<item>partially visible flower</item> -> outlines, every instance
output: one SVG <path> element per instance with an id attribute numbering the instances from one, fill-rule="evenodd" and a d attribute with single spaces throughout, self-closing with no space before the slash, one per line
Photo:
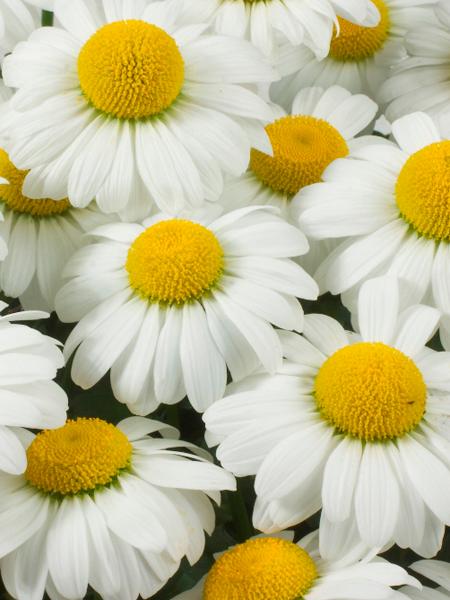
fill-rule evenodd
<path id="1" fill-rule="evenodd" d="M 334 600 L 338 598 L 368 598 L 372 600 L 395 599 L 397 594 L 391 587 L 407 583 L 415 589 L 421 589 L 420 583 L 402 568 L 380 558 L 373 558 L 373 553 L 364 553 L 362 547 L 341 546 L 333 559 L 324 559 L 319 552 L 319 532 L 315 531 L 294 544 L 291 531 L 269 537 L 257 536 L 229 549 L 216 557 L 216 561 L 206 576 L 191 590 L 176 596 L 173 600 L 252 600 L 295 600 Z"/>
<path id="2" fill-rule="evenodd" d="M 361 0 L 357 2 L 349 2 L 345 0 L 325 0 L 319 3 L 309 0 L 196 0 L 195 4 L 190 1 L 188 10 L 198 11 L 204 20 L 212 21 L 215 31 L 220 34 L 248 39 L 266 55 L 276 53 L 280 40 L 296 46 L 303 43 L 313 51 L 318 58 L 323 58 L 328 52 L 334 25 L 339 17 L 348 19 L 353 23 L 370 27 L 376 26 L 380 19 L 376 0 Z"/>
<path id="3" fill-rule="evenodd" d="M 78 209 L 71 206 L 68 200 L 34 199 L 27 197 L 23 185 L 27 172 L 18 170 L 10 161 L 6 152 L 0 149 L 0 209 L 3 213 L 4 220 L 0 225 L 0 234 L 8 247 L 8 254 L 0 264 L 0 288 L 8 297 L 20 297 L 22 305 L 28 308 L 40 308 L 53 311 L 55 295 L 62 284 L 61 272 L 70 256 L 82 245 L 84 233 L 110 220 L 100 212 L 94 203 L 83 209 Z"/>
<path id="4" fill-rule="evenodd" d="M 8 142 L 7 151 L 19 169 L 30 169 L 26 182 L 30 197 L 67 198 L 75 207 L 86 207 L 95 196 L 101 211 L 108 212 L 126 211 L 129 220 L 146 218 L 154 202 L 162 209 L 174 214 L 187 207 L 199 207 L 206 200 L 216 201 L 222 190 L 224 173 L 239 175 L 246 170 L 251 146 L 268 146 L 263 125 L 273 117 L 270 108 L 251 88 L 255 84 L 273 81 L 278 75 L 255 47 L 246 41 L 229 37 L 205 34 L 206 24 L 185 24 L 180 3 L 83 0 L 76 2 L 55 0 L 55 15 L 63 27 L 40 29 L 3 61 L 3 74 L 6 84 L 19 89 L 11 100 L 11 110 L 2 119 L 2 134 Z"/>
<path id="5" fill-rule="evenodd" d="M 215 523 L 214 511 L 208 496 L 220 502 L 220 490 L 235 489 L 235 480 L 230 474 L 213 464 L 201 449 L 177 439 L 178 431 L 156 421 L 131 416 L 115 426 L 102 420 L 80 418 L 52 431 L 48 430 L 26 439 L 28 465 L 25 474 L 20 476 L 0 475 L 2 494 L 0 513 L 2 532 L 0 541 L 1 573 L 8 592 L 19 600 L 39 600 L 47 592 L 51 598 L 84 598 L 89 584 L 105 599 L 135 600 L 139 595 L 146 598 L 156 593 L 176 571 L 184 555 L 192 565 L 202 556 L 205 540 L 204 532 L 212 533 Z M 174 449 L 187 447 L 194 455 Z M 166 437 L 155 437 L 159 432 Z"/>
<path id="6" fill-rule="evenodd" d="M 375 27 L 360 26 L 339 17 L 339 33 L 335 28 L 328 55 L 321 61 L 311 51 L 303 46 L 294 47 L 288 44 L 280 54 L 278 67 L 284 78 L 272 86 L 272 98 L 287 109 L 300 87 L 311 86 L 328 87 L 332 85 L 340 85 L 353 93 L 364 93 L 378 101 L 380 86 L 388 76 L 392 65 L 402 60 L 406 55 L 403 38 L 407 30 L 415 26 L 426 29 L 425 25 L 436 22 L 429 0 L 373 0 L 382 16 L 379 22 Z"/>
<path id="7" fill-rule="evenodd" d="M 110 370 L 113 394 L 136 414 L 149 414 L 162 402 L 171 404 L 179 401 L 187 394 L 196 411 L 203 411 L 222 395 L 225 388 L 228 368 L 234 380 L 240 379 L 261 363 L 270 371 L 275 371 L 281 362 L 281 345 L 272 324 L 282 328 L 301 331 L 303 324 L 303 311 L 296 297 L 313 299 L 317 297 L 317 284 L 290 257 L 301 255 L 309 249 L 306 238 L 297 228 L 287 223 L 271 207 L 246 207 L 217 218 L 205 213 L 174 219 L 161 213 L 139 225 L 120 223 L 103 226 L 92 232 L 97 240 L 76 253 L 66 266 L 64 274 L 69 280 L 56 295 L 56 308 L 60 319 L 66 322 L 80 321 L 70 334 L 65 347 L 67 358 L 76 350 L 72 366 L 72 378 L 83 388 L 91 387 Z"/>
<path id="8" fill-rule="evenodd" d="M 302 522 L 322 508 L 320 529 L 322 555 L 326 557 L 331 548 L 338 548 L 348 536 L 361 540 L 369 547 L 379 550 L 392 543 L 411 548 L 423 556 L 433 556 L 440 548 L 446 525 L 450 524 L 450 401 L 450 353 L 434 351 L 424 347 L 435 331 L 439 318 L 439 311 L 421 304 L 400 312 L 397 280 L 384 277 L 364 282 L 359 295 L 359 335 L 347 333 L 333 318 L 317 314 L 306 315 L 303 335 L 280 331 L 286 360 L 274 376 L 258 372 L 240 382 L 231 384 L 225 396 L 204 413 L 208 444 L 218 445 L 217 456 L 223 465 L 237 476 L 256 475 L 255 486 L 257 497 L 253 517 L 254 526 L 268 534 Z"/>
<path id="9" fill-rule="evenodd" d="M 390 121 L 415 111 L 423 111 L 435 116 L 450 112 L 450 3 L 446 0 L 440 0 L 433 6 L 435 21 L 412 22 L 405 37 L 405 46 L 408 53 L 408 57 L 396 65 L 390 78 L 381 85 L 379 100 L 384 103 L 388 103 L 386 110 L 386 115 Z"/>
<path id="10" fill-rule="evenodd" d="M 280 208 L 284 217 L 291 222 L 297 223 L 296 205 L 301 196 L 301 191 L 305 186 L 321 181 L 323 172 L 336 159 L 345 157 L 355 149 L 378 142 L 379 138 L 372 136 L 355 137 L 363 131 L 375 117 L 377 105 L 365 95 L 354 95 L 339 86 L 334 86 L 325 90 L 321 88 L 304 88 L 296 95 L 290 114 L 286 115 L 281 107 L 273 107 L 279 118 L 265 128 L 272 146 L 271 154 L 252 149 L 248 172 L 238 178 L 229 178 L 225 184 L 224 192 L 220 199 L 221 204 L 228 210 L 253 205 L 272 205 Z M 301 257 L 300 264 L 309 272 L 313 273 L 336 244 L 312 240 L 308 254 Z M 292 200 L 297 193 L 296 203 Z"/>
<path id="11" fill-rule="evenodd" d="M 342 87 L 334 86 L 324 90 L 318 87 L 301 89 L 295 97 L 292 108 L 287 115 L 281 107 L 273 107 L 279 118 L 265 127 L 272 146 L 271 155 L 255 149 L 251 153 L 250 164 L 247 173 L 238 178 L 227 180 L 220 202 L 228 208 L 238 208 L 251 205 L 274 205 L 282 209 L 285 215 L 289 217 L 291 200 L 303 187 L 321 181 L 323 172 L 335 159 L 345 157 L 354 149 L 366 143 L 373 143 L 373 137 L 356 138 L 374 119 L 378 107 L 371 99 L 363 95 L 353 95 Z"/>
<path id="12" fill-rule="evenodd" d="M 408 587 L 401 588 L 401 592 L 408 596 L 412 600 L 450 600 L 450 563 L 439 560 L 422 560 L 412 564 L 409 568 L 439 585 L 437 588 L 433 587 L 424 586 L 422 591 Z"/>
<path id="13" fill-rule="evenodd" d="M 59 368 L 63 367 L 64 361 L 57 341 L 28 326 L 11 322 L 38 319 L 49 315 L 36 311 L 5 313 L 0 318 L 0 471 L 15 474 L 22 473 L 26 467 L 26 455 L 21 441 L 22 435 L 20 427 L 27 427 L 35 429 L 60 427 L 65 421 L 68 404 L 67 397 L 63 389 L 53 381 Z M 3 313 L 7 307 L 6 303 L 0 302 L 0 309 Z M 16 521 L 15 526 L 19 529 Z"/>
<path id="14" fill-rule="evenodd" d="M 384 141 L 382 145 L 365 147 L 353 153 L 352 158 L 335 161 L 324 173 L 323 182 L 304 189 L 298 203 L 300 228 L 313 239 L 341 239 L 341 243 L 326 259 L 315 274 L 322 291 L 329 291 L 334 294 L 343 293 L 344 301 L 352 311 L 356 311 L 358 289 L 363 281 L 376 275 L 391 274 L 402 279 L 402 305 L 406 306 L 426 300 L 444 313 L 441 323 L 440 333 L 443 346 L 450 350 L 450 289 L 448 285 L 450 260 L 450 206 L 448 201 L 450 182 L 450 137 L 425 113 L 413 113 L 393 122 L 393 135 L 397 143 Z"/>

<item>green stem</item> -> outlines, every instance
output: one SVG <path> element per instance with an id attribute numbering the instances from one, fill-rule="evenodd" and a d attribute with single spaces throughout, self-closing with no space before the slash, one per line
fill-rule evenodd
<path id="1" fill-rule="evenodd" d="M 42 11 L 41 22 L 42 26 L 53 26 L 53 22 L 54 18 L 53 12 L 44 10 Z"/>
<path id="2" fill-rule="evenodd" d="M 248 514 L 242 490 L 242 485 L 239 479 L 237 481 L 237 490 L 234 492 L 227 492 L 233 524 L 238 534 L 239 540 L 242 542 L 248 539 L 254 535 L 254 530 Z"/>

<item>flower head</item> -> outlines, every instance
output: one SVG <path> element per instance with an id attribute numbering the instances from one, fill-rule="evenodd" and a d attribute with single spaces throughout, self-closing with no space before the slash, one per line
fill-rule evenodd
<path id="1" fill-rule="evenodd" d="M 353 93 L 363 93 L 380 103 L 380 86 L 390 74 L 393 64 L 401 64 L 407 53 L 405 47 L 404 36 L 408 29 L 416 26 L 424 29 L 435 21 L 433 8 L 428 0 L 406 0 L 400 4 L 395 0 L 373 0 L 380 16 L 377 23 L 368 24 L 352 22 L 346 18 L 338 17 L 327 55 L 318 57 L 304 46 L 287 46 L 279 53 L 278 67 L 284 77 L 272 86 L 272 98 L 287 109 L 298 91 L 305 86 L 320 86 L 326 88 L 337 84 L 341 85 Z"/>
<path id="2" fill-rule="evenodd" d="M 424 113 L 414 113 L 393 122 L 393 136 L 396 143 L 383 140 L 358 150 L 346 159 L 335 161 L 324 174 L 323 182 L 306 188 L 294 201 L 302 230 L 313 239 L 345 238 L 322 263 L 315 275 L 322 290 L 334 293 L 344 293 L 343 300 L 353 312 L 357 312 L 357 293 L 362 282 L 375 274 L 390 274 L 398 276 L 402 281 L 402 306 L 418 303 L 427 295 L 431 303 L 444 313 L 440 333 L 444 347 L 449 348 L 449 328 L 450 300 L 446 286 L 450 234 L 448 162 L 450 158 L 450 143 L 443 129 Z"/>
<path id="3" fill-rule="evenodd" d="M 63 0 L 56 0 L 55 15 L 62 26 L 57 35 L 54 29 L 42 30 L 7 57 L 2 66 L 6 84 L 18 88 L 0 128 L 9 140 L 7 149 L 14 164 L 30 171 L 25 181 L 32 197 L 69 198 L 73 206 L 84 207 L 95 197 L 103 212 L 121 212 L 128 220 L 141 219 L 149 215 L 155 202 L 162 209 L 175 214 L 186 207 L 196 208 L 208 200 L 216 201 L 222 189 L 224 173 L 238 175 L 244 171 L 248 163 L 250 146 L 265 140 L 263 125 L 273 116 L 268 105 L 250 89 L 255 84 L 276 79 L 275 71 L 249 42 L 205 33 L 205 25 L 186 24 L 181 3 L 161 2 L 138 3 L 121 0 L 113 6 L 106 0 L 83 0 L 76 6 Z"/>
<path id="4" fill-rule="evenodd" d="M 420 583 L 403 569 L 386 561 L 378 561 L 358 548 L 342 547 L 339 559 L 323 559 L 319 552 L 317 530 L 294 544 L 292 532 L 286 532 L 273 536 L 257 536 L 227 550 L 216 557 L 216 561 L 205 577 L 192 590 L 172 600 L 233 600 L 237 597 L 241 600 L 275 600 L 317 599 L 330 600 L 341 596 L 346 598 L 358 594 L 362 599 L 370 590 L 370 596 L 375 600 L 387 597 L 393 593 L 389 586 L 396 586 L 404 582 L 409 584 L 411 590 L 421 589 Z"/>
<path id="5" fill-rule="evenodd" d="M 403 311 L 399 307 L 398 281 L 385 277 L 368 281 L 362 286 L 359 297 L 359 334 L 349 334 L 335 319 L 317 314 L 306 315 L 303 335 L 281 332 L 285 361 L 274 376 L 257 371 L 248 378 L 232 385 L 228 394 L 204 413 L 209 443 L 218 444 L 217 456 L 224 466 L 239 476 L 256 474 L 255 488 L 257 497 L 252 521 L 258 529 L 270 533 L 301 522 L 322 508 L 320 533 L 322 555 L 326 558 L 345 539 L 361 540 L 367 547 L 380 549 L 393 542 L 403 547 L 410 547 L 422 555 L 431 556 L 439 549 L 445 526 L 450 520 L 450 464 L 447 448 L 450 437 L 448 403 L 450 354 L 424 348 L 439 322 L 439 311 L 420 304 Z M 415 526 L 410 527 L 413 513 Z"/>
<path id="6" fill-rule="evenodd" d="M 304 253 L 308 245 L 302 233 L 279 216 L 275 208 L 247 207 L 218 217 L 205 212 L 175 219 L 161 213 L 142 224 L 117 224 L 104 226 L 94 231 L 95 242 L 84 248 L 69 261 L 64 273 L 69 279 L 58 294 L 56 303 L 59 316 L 65 321 L 80 321 L 67 340 L 65 350 L 67 357 L 76 350 L 72 370 L 73 379 L 84 388 L 90 387 L 111 368 L 111 381 L 115 396 L 137 414 L 148 414 L 161 402 L 176 403 L 187 394 L 195 410 L 202 411 L 223 394 L 228 367 L 234 379 L 240 379 L 260 362 L 270 371 L 276 369 L 281 360 L 281 346 L 272 325 L 289 329 L 302 330 L 303 312 L 296 297 L 315 298 L 317 293 L 316 283 L 290 257 Z"/>
<path id="7" fill-rule="evenodd" d="M 4 529 L 0 549 L 2 577 L 8 590 L 15 598 L 29 598 L 29 588 L 36 599 L 42 597 L 45 590 L 52 596 L 58 595 L 68 598 L 84 598 L 89 584 L 104 597 L 131 598 L 148 597 L 156 593 L 176 571 L 184 555 L 193 564 L 202 555 L 204 544 L 204 531 L 211 533 L 214 527 L 214 512 L 207 496 L 220 500 L 219 489 L 235 489 L 234 477 L 211 463 L 208 454 L 186 442 L 178 441 L 178 431 L 159 422 L 132 417 L 115 426 L 102 420 L 81 418 L 66 423 L 61 428 L 25 437 L 28 465 L 24 476 L 0 475 L 3 494 L 0 520 L 11 525 Z M 23 557 L 33 555 L 34 565 L 30 571 Z M 177 451 L 177 446 L 192 450 L 193 454 Z"/>

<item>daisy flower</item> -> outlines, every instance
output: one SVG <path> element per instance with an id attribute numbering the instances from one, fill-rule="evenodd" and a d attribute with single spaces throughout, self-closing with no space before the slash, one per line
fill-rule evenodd
<path id="1" fill-rule="evenodd" d="M 281 107 L 273 107 L 279 118 L 265 127 L 272 146 L 271 155 L 255 149 L 251 151 L 249 170 L 244 175 L 227 181 L 220 202 L 228 210 L 251 205 L 274 205 L 281 209 L 283 217 L 296 223 L 296 205 L 292 201 L 293 197 L 307 185 L 320 181 L 325 168 L 336 159 L 347 156 L 349 152 L 365 143 L 378 143 L 378 138 L 364 136 L 354 139 L 374 119 L 378 106 L 366 96 L 353 94 L 336 85 L 325 90 L 318 88 L 305 88 L 296 95 L 290 114 L 286 114 Z M 312 274 L 336 244 L 332 242 L 312 240 L 308 254 L 301 257 L 300 264 Z"/>
<path id="2" fill-rule="evenodd" d="M 0 505 L 1 538 L 0 542 L 1 572 L 9 593 L 19 600 L 38 600 L 46 590 L 51 598 L 84 598 L 89 584 L 105 599 L 135 600 L 139 595 L 146 598 L 156 593 L 175 572 L 184 555 L 192 565 L 202 554 L 205 541 L 204 530 L 211 535 L 216 517 L 208 496 L 220 502 L 219 490 L 235 488 L 235 480 L 230 474 L 209 462 L 201 449 L 177 439 L 177 430 L 155 421 L 131 416 L 115 426 L 102 420 L 81 418 L 68 422 L 60 429 L 43 431 L 35 437 L 30 433 L 25 440 L 28 462 L 26 472 L 21 476 L 0 475 L 2 498 Z M 171 449 L 179 447 L 192 449 L 197 455 Z M 166 437 L 154 437 L 159 431 Z"/>
<path id="3" fill-rule="evenodd" d="M 421 113 L 413 113 L 393 122 L 393 135 L 398 144 L 384 142 L 381 146 L 366 147 L 355 152 L 352 159 L 336 160 L 324 173 L 323 182 L 303 190 L 302 198 L 298 202 L 300 227 L 313 239 L 346 238 L 324 262 L 316 273 L 321 289 L 335 294 L 345 292 L 344 301 L 352 310 L 356 309 L 358 285 L 367 278 L 386 273 L 400 277 L 406 285 L 402 286 L 402 302 L 404 306 L 426 300 L 447 315 L 441 320 L 441 338 L 445 348 L 450 349 L 450 291 L 447 285 L 450 260 L 450 213 L 448 207 L 450 140 L 445 138 L 428 115 Z"/>
<path id="4" fill-rule="evenodd" d="M 450 110 L 450 6 L 447 0 L 441 0 L 434 7 L 436 23 L 413 23 L 405 37 L 405 46 L 409 56 L 396 66 L 392 75 L 381 87 L 380 101 L 389 104 L 386 110 L 386 116 L 392 121 L 404 115 L 414 111 L 424 111 L 432 115 L 437 115 Z"/>
<path id="5" fill-rule="evenodd" d="M 368 27 L 375 26 L 379 22 L 380 16 L 375 0 L 362 0 L 358 2 L 342 0 L 325 0 L 319 4 L 310 0 L 197 0 L 193 10 L 201 11 L 202 19 L 211 21 L 216 32 L 225 35 L 248 39 L 266 55 L 271 55 L 277 47 L 280 39 L 295 45 L 304 43 L 320 58 L 325 57 L 328 52 L 334 25 L 338 16 Z"/>
<path id="6" fill-rule="evenodd" d="M 372 0 L 380 12 L 381 18 L 375 28 L 359 25 L 338 17 L 339 32 L 335 28 L 328 55 L 323 60 L 319 60 L 312 51 L 303 46 L 287 45 L 279 57 L 279 68 L 284 78 L 272 86 L 272 96 L 274 100 L 285 107 L 289 107 L 299 88 L 306 86 L 317 86 L 328 87 L 335 84 L 341 85 L 353 93 L 365 93 L 377 100 L 380 85 L 386 78 L 392 65 L 406 56 L 402 38 L 407 30 L 417 25 L 423 27 L 435 19 L 430 3 L 436 0 Z"/>
<path id="7" fill-rule="evenodd" d="M 63 274 L 70 279 L 57 294 L 56 305 L 59 318 L 66 322 L 80 321 L 69 336 L 65 348 L 67 358 L 78 348 L 72 364 L 72 379 L 84 389 L 93 386 L 111 367 L 111 381 L 114 395 L 135 413 L 148 415 L 160 402 L 176 403 L 187 394 L 196 411 L 202 411 L 222 395 L 225 388 L 228 367 L 233 379 L 240 379 L 260 362 L 271 372 L 281 363 L 281 346 L 272 324 L 285 329 L 301 330 L 303 323 L 302 307 L 295 297 L 315 299 L 318 291 L 315 281 L 289 258 L 307 252 L 308 244 L 303 234 L 276 214 L 276 208 L 250 207 L 234 211 L 211 221 L 206 214 L 199 220 L 192 218 L 176 219 L 160 214 L 140 225 L 120 223 L 102 226 L 93 232 L 97 240 L 79 251 L 69 262 Z"/>
<path id="8" fill-rule="evenodd" d="M 380 549 L 393 542 L 402 547 L 410 547 L 423 556 L 433 556 L 440 547 L 446 524 L 450 524 L 450 465 L 449 440 L 442 435 L 441 428 L 449 435 L 450 354 L 427 349 L 423 346 L 432 335 L 439 319 L 439 311 L 421 304 L 399 313 L 398 287 L 396 279 L 384 278 L 372 279 L 362 286 L 359 298 L 359 335 L 348 334 L 336 320 L 323 315 L 306 315 L 303 336 L 281 331 L 285 361 L 275 375 L 259 372 L 229 387 L 226 395 L 204 413 L 208 443 L 218 445 L 217 456 L 223 466 L 238 476 L 256 475 L 255 488 L 257 496 L 253 517 L 254 526 L 268 534 L 301 522 L 322 508 L 320 532 L 322 554 L 326 557 L 330 547 L 338 548 L 347 537 L 362 540 L 367 547 Z M 447 418 L 446 424 L 441 423 L 441 417 Z"/>
<path id="9" fill-rule="evenodd" d="M 370 598 L 374 600 L 390 599 L 395 600 L 396 592 L 390 587 L 407 583 L 415 588 L 421 588 L 420 583 L 402 568 L 383 560 L 361 555 L 357 549 L 341 548 L 339 559 L 329 560 L 322 558 L 319 551 L 318 531 L 315 531 L 294 544 L 292 532 L 286 532 L 274 537 L 256 536 L 239 545 L 231 547 L 224 553 L 220 554 L 206 576 L 191 590 L 177 596 L 172 600 L 230 600 L 236 598 L 243 600 L 251 600 L 255 598 L 262 600 L 291 600 L 299 598 L 303 600 L 334 600 L 338 598 Z"/>
<path id="10" fill-rule="evenodd" d="M 422 591 L 408 587 L 403 588 L 400 590 L 412 600 L 446 600 L 450 599 L 450 563 L 438 560 L 422 560 L 412 564 L 409 568 L 422 575 L 428 579 L 438 584 L 439 588 L 432 588 L 424 586 Z"/>
<path id="11" fill-rule="evenodd" d="M 0 208 L 3 212 L 4 221 L 0 225 L 0 234 L 7 244 L 9 250 L 6 259 L 0 263 L 0 288 L 8 297 L 20 297 L 22 305 L 26 307 L 53 310 L 55 294 L 61 285 L 61 272 L 68 259 L 82 243 L 84 233 L 109 220 L 93 204 L 83 209 L 73 208 L 67 199 L 56 201 L 49 199 L 32 199 L 24 195 L 23 184 L 27 172 L 19 170 L 11 163 L 6 152 L 0 149 Z"/>
<path id="12" fill-rule="evenodd" d="M 321 181 L 322 175 L 327 166 L 338 158 L 346 157 L 353 148 L 361 145 L 362 140 L 353 138 L 367 127 L 374 118 L 378 107 L 371 99 L 363 95 L 354 95 L 337 85 L 325 90 L 319 87 L 302 89 L 295 98 L 289 115 L 280 107 L 273 107 L 279 118 L 265 127 L 273 149 L 270 155 L 254 148 L 251 152 L 249 170 L 241 177 L 229 180 L 220 201 L 227 207 L 233 207 L 265 204 L 278 206 L 288 217 L 291 200 L 303 187 Z"/>
<path id="13" fill-rule="evenodd" d="M 57 341 L 44 335 L 37 330 L 22 324 L 13 323 L 13 321 L 26 321 L 47 317 L 47 314 L 35 311 L 2 314 L 0 318 L 0 391 L 1 398 L 0 409 L 0 471 L 15 474 L 23 473 L 26 467 L 26 456 L 21 441 L 21 426 L 35 429 L 60 427 L 65 421 L 68 404 L 67 397 L 63 389 L 53 381 L 59 368 L 63 367 L 64 361 Z M 1 313 L 7 308 L 7 304 L 0 302 Z"/>
<path id="14" fill-rule="evenodd" d="M 135 2 L 99 0 L 56 0 L 54 13 L 63 28 L 41 28 L 4 60 L 3 73 L 6 84 L 19 89 L 11 101 L 12 110 L 2 120 L 3 135 L 11 135 L 7 149 L 14 163 L 21 169 L 30 169 L 26 184 L 37 194 L 56 199 L 68 196 L 73 206 L 84 207 L 95 197 L 103 212 L 117 212 L 127 208 L 135 195 L 141 199 L 126 218 L 137 219 L 147 217 L 153 199 L 163 210 L 177 214 L 184 206 L 199 207 L 205 200 L 216 200 L 221 193 L 223 172 L 239 176 L 247 167 L 251 145 L 268 146 L 263 126 L 273 115 L 268 105 L 250 89 L 251 84 L 274 80 L 277 76 L 269 64 L 249 42 L 228 37 L 204 34 L 206 25 L 186 25 L 179 15 L 182 5 L 165 2 Z"/>

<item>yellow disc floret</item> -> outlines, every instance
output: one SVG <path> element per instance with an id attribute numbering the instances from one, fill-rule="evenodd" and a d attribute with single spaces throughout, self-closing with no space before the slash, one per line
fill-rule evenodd
<path id="1" fill-rule="evenodd" d="M 420 235 L 438 240 L 450 241 L 450 141 L 442 141 L 427 146 L 410 156 L 399 174 L 396 186 L 396 199 L 401 215 Z"/>
<path id="2" fill-rule="evenodd" d="M 104 26 L 91 36 L 81 49 L 78 58 L 78 75 L 82 91 L 96 109 L 119 118 L 134 119 L 149 117 L 165 110 L 172 104 L 179 94 L 184 80 L 184 61 L 174 39 L 159 27 L 139 20 L 116 21 Z"/>
<path id="3" fill-rule="evenodd" d="M 315 398 L 322 416 L 340 432 L 367 441 L 376 441 L 396 438 L 402 436 L 416 427 L 424 415 L 426 400 L 426 387 L 421 373 L 413 361 L 399 350 L 381 343 L 362 342 L 342 348 L 327 359 L 320 369 L 315 381 Z"/>
<path id="4" fill-rule="evenodd" d="M 22 194 L 23 183 L 28 171 L 18 170 L 9 159 L 8 155 L 4 150 L 0 149 L 0 176 L 8 181 L 8 183 L 0 183 L 0 202 L 2 202 L 11 210 L 17 213 L 28 214 L 37 217 L 44 217 L 62 214 L 71 207 L 68 199 L 57 201 L 50 199 L 30 199 Z"/>
<path id="5" fill-rule="evenodd" d="M 136 239 L 131 246 L 127 256 L 126 267 L 131 287 L 147 300 L 164 304 L 179 304 L 198 299 L 214 287 L 220 279 L 223 269 L 223 251 L 219 242 L 213 233 L 202 225 L 185 220 L 174 219 L 163 221 L 151 226 Z"/>
<path id="6" fill-rule="evenodd" d="M 346 61 L 355 62 L 362 61 L 375 55 L 384 45 L 389 35 L 390 25 L 390 20 L 388 8 L 383 0 L 372 0 L 379 10 L 381 18 L 377 26 L 373 27 L 366 27 L 354 24 L 338 16 L 339 28 L 339 34 L 335 29 L 333 37 L 331 42 L 329 56 L 338 61 Z"/>
<path id="7" fill-rule="evenodd" d="M 204 585 L 203 600 L 296 600 L 302 598 L 310 589 L 318 575 L 315 564 L 307 552 L 292 542 L 281 539 L 268 537 L 252 539 L 229 550 L 218 558 L 208 574 Z"/>
<path id="8" fill-rule="evenodd" d="M 273 157 L 253 148 L 251 154 L 250 168 L 257 177 L 265 184 L 277 192 L 291 196 L 297 193 L 304 186 L 319 182 L 326 167 L 335 159 L 347 156 L 348 152 L 348 147 L 345 140 L 337 130 L 326 121 L 312 116 L 298 115 L 284 117 L 267 126 L 266 131 L 270 139 L 273 150 Z"/>
<path id="9" fill-rule="evenodd" d="M 74 421 L 70 419 L 63 427 L 53 430 L 45 430 L 37 435 L 27 450 L 28 465 L 25 476 L 29 483 L 43 492 L 61 495 L 71 495 L 83 492 L 89 492 L 112 482 L 122 471 L 130 466 L 132 447 L 126 435 L 113 425 L 99 419 L 80 418 Z"/>

